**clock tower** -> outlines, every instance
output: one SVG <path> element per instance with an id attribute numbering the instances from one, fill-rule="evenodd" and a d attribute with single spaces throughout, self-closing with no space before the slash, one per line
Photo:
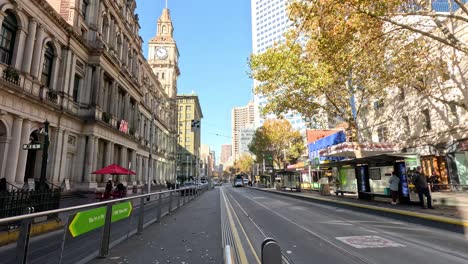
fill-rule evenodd
<path id="1" fill-rule="evenodd" d="M 161 84 L 165 92 L 170 98 L 175 99 L 177 95 L 177 80 L 180 73 L 178 65 L 179 54 L 177 46 L 173 36 L 173 31 L 174 31 L 169 9 L 168 8 L 164 8 L 161 15 L 158 20 L 157 25 L 157 31 L 156 36 L 149 41 L 148 62 L 154 73 Z"/>

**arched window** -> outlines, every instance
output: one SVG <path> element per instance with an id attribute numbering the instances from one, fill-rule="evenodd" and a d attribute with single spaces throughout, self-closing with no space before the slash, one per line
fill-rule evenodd
<path id="1" fill-rule="evenodd" d="M 15 16 L 9 11 L 7 11 L 1 28 L 0 35 L 0 62 L 7 64 L 11 64 L 11 60 L 13 56 L 13 51 L 15 42 L 17 27 L 17 21 Z"/>
<path id="2" fill-rule="evenodd" d="M 106 43 L 110 40 L 108 40 L 109 30 L 109 22 L 107 18 L 105 17 L 103 18 L 102 27 L 102 33 L 103 39 Z"/>
<path id="3" fill-rule="evenodd" d="M 162 33 L 165 34 L 166 32 L 166 27 L 164 24 L 162 27 Z"/>
<path id="4" fill-rule="evenodd" d="M 53 48 L 50 42 L 46 44 L 46 47 L 44 55 L 43 65 L 42 72 L 41 81 L 45 86 L 50 87 L 51 82 L 52 68 L 53 66 L 54 52 Z"/>

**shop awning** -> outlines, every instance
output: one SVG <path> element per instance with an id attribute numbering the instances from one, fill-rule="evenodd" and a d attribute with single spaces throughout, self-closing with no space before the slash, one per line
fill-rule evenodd
<path id="1" fill-rule="evenodd" d="M 338 144 L 324 148 L 319 153 L 320 156 L 331 157 L 356 157 L 356 151 L 360 149 L 363 156 L 373 156 L 381 154 L 386 154 L 398 151 L 398 148 L 394 144 L 388 143 L 368 143 L 346 142 Z"/>
<path id="2" fill-rule="evenodd" d="M 397 161 L 401 160 L 410 159 L 414 159 L 418 157 L 418 154 L 408 153 L 393 153 L 391 154 L 385 154 L 377 155 L 354 159 L 342 160 L 344 161 L 331 162 L 327 164 L 323 164 L 329 167 L 355 166 L 362 164 L 367 164 L 373 166 L 386 165 L 390 165 Z"/>

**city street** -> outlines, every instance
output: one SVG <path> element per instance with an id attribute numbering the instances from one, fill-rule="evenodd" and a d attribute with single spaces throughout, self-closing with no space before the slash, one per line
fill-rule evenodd
<path id="1" fill-rule="evenodd" d="M 244 263 L 259 263 L 258 259 L 261 255 L 260 248 L 262 240 L 266 237 L 271 237 L 278 241 L 285 257 L 284 262 L 299 263 L 394 263 L 397 257 L 400 263 L 468 263 L 467 243 L 463 235 L 449 232 L 416 224 L 407 223 L 341 208 L 314 203 L 245 188 L 222 187 L 221 191 L 222 205 L 228 208 L 236 229 L 239 237 L 240 244 L 235 245 L 240 260 L 244 259 Z"/>

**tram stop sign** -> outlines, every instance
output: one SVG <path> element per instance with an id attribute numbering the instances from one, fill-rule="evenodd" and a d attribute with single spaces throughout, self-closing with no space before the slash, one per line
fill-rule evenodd
<path id="1" fill-rule="evenodd" d="M 75 237 L 104 226 L 105 222 L 106 211 L 107 206 L 102 207 L 80 212 L 75 215 L 68 228 L 72 236 Z M 111 222 L 115 222 L 129 217 L 133 208 L 131 202 L 124 202 L 112 206 L 112 213 Z"/>

